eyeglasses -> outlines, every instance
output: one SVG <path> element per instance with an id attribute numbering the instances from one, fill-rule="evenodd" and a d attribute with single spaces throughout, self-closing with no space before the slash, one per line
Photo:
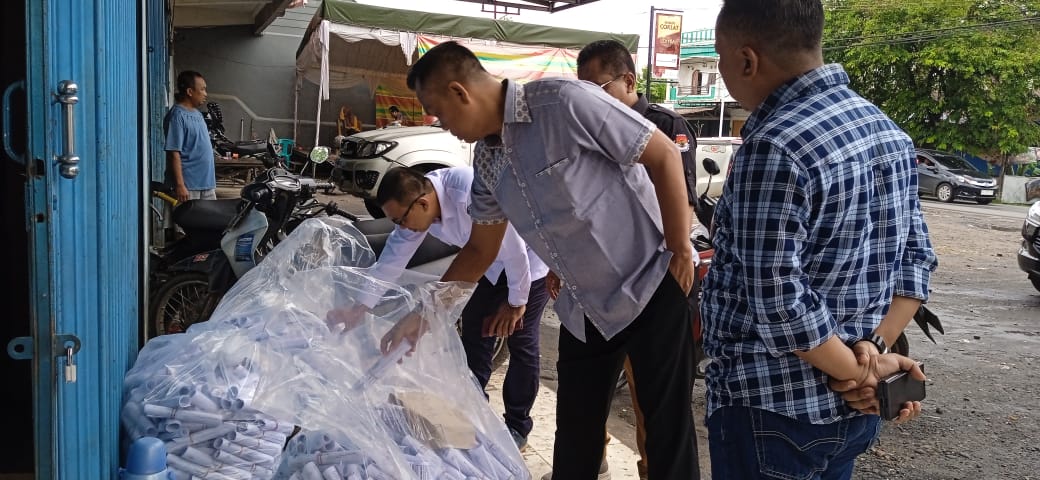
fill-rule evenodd
<path id="1" fill-rule="evenodd" d="M 604 88 L 608 85 L 619 79 L 623 77 L 624 76 L 623 74 L 617 76 L 610 80 L 599 85 L 600 88 Z"/>
<path id="2" fill-rule="evenodd" d="M 428 193 L 424 191 L 417 196 L 409 205 L 402 216 L 398 219 L 390 219 L 394 224 L 399 226 L 405 221 L 411 210 L 414 206 L 418 200 Z"/>

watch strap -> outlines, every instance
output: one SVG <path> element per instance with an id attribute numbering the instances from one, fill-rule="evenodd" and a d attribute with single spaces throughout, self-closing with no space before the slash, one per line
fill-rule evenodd
<path id="1" fill-rule="evenodd" d="M 869 338 L 863 339 L 875 345 L 880 354 L 885 354 L 889 353 L 889 350 L 887 344 L 882 336 L 874 332 Z"/>

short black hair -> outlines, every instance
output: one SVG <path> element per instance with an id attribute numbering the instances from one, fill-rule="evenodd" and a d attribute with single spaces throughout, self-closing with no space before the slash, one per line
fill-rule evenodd
<path id="1" fill-rule="evenodd" d="M 636 73 L 635 66 L 631 52 L 621 43 L 615 40 L 597 40 L 586 45 L 579 53 L 577 59 L 577 67 L 580 69 L 594 59 L 598 59 L 603 67 L 610 70 L 610 73 L 616 76 L 622 75 L 628 73 Z"/>
<path id="2" fill-rule="evenodd" d="M 412 201 L 421 194 L 432 190 L 432 183 L 425 176 L 424 172 L 410 167 L 393 167 L 384 174 L 376 195 L 376 202 L 380 207 L 392 199 L 403 205 Z"/>
<path id="3" fill-rule="evenodd" d="M 179 101 L 185 97 L 189 88 L 194 88 L 196 84 L 196 79 L 204 77 L 199 72 L 191 70 L 184 70 L 177 75 L 176 84 L 175 100 Z"/>
<path id="4" fill-rule="evenodd" d="M 204 77 L 199 72 L 191 70 L 185 70 L 178 74 L 176 82 L 177 93 L 186 95 L 187 89 L 195 87 L 196 79 Z"/>
<path id="5" fill-rule="evenodd" d="M 389 112 L 398 112 L 399 110 L 399 109 L 396 105 L 392 105 L 388 107 Z"/>
<path id="6" fill-rule="evenodd" d="M 447 81 L 456 80 L 463 80 L 478 72 L 486 72 L 476 55 L 467 48 L 454 41 L 446 41 L 434 47 L 425 53 L 409 70 L 406 81 L 408 88 L 414 91 L 417 83 L 426 83 L 435 77 L 446 77 Z"/>
<path id="7" fill-rule="evenodd" d="M 740 37 L 754 44 L 758 47 L 780 53 L 807 52 L 819 50 L 821 46 L 824 23 L 824 15 L 821 0 L 724 0 L 717 18 L 716 29 L 724 34 Z"/>

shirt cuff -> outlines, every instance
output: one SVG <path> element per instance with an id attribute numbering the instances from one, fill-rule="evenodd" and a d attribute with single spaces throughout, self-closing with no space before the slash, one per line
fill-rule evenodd
<path id="1" fill-rule="evenodd" d="M 817 302 L 813 308 L 794 318 L 784 321 L 757 324 L 756 329 L 768 352 L 776 358 L 797 351 L 808 351 L 821 345 L 832 336 L 838 327 L 837 322 L 823 304 Z"/>
<path id="2" fill-rule="evenodd" d="M 903 266 L 898 274 L 894 291 L 894 295 L 917 299 L 926 302 L 928 298 L 928 288 L 932 271 L 930 266 L 913 264 Z"/>

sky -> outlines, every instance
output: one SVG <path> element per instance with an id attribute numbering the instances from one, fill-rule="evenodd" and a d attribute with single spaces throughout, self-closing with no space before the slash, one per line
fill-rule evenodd
<path id="1" fill-rule="evenodd" d="M 552 14 L 522 9 L 519 15 L 511 15 L 511 20 L 518 22 L 614 33 L 635 34 L 640 36 L 640 57 L 644 54 L 649 34 L 651 8 L 681 11 L 683 15 L 682 32 L 713 27 L 722 0 L 599 0 L 591 3 Z M 389 7 L 488 18 L 493 18 L 492 13 L 481 13 L 482 4 L 455 0 L 358 0 L 359 3 Z"/>

